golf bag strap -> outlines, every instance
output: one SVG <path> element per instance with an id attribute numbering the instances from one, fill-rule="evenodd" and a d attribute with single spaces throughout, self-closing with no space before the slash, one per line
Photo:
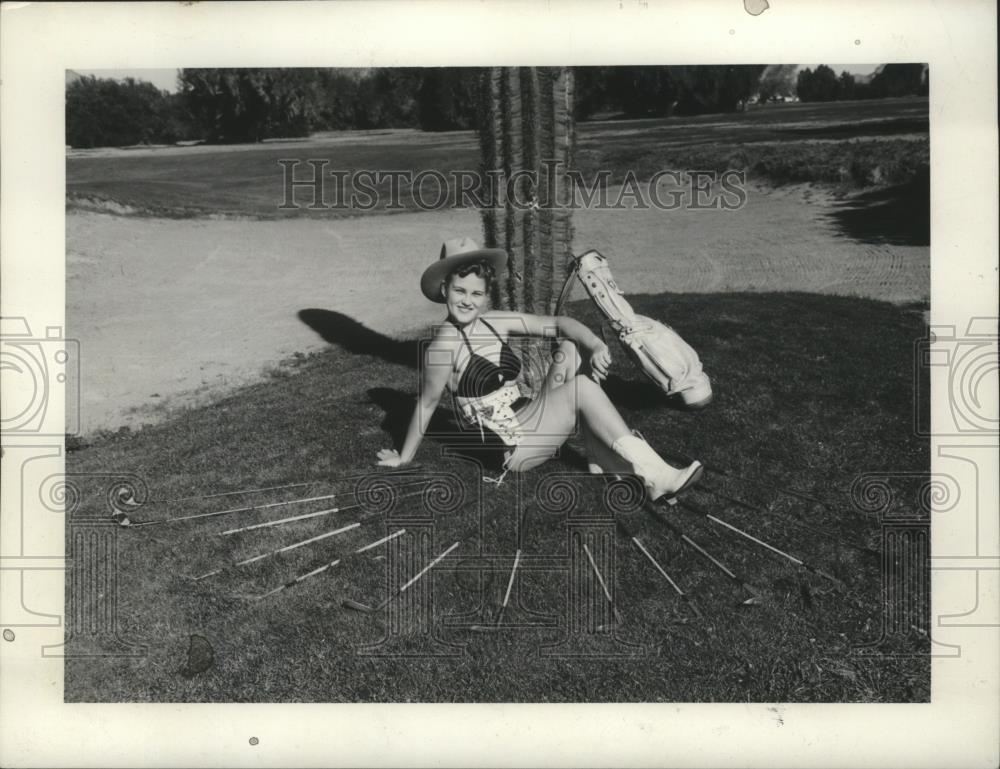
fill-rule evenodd
<path id="1" fill-rule="evenodd" d="M 568 272 L 558 298 L 554 311 L 554 315 L 558 316 L 562 314 L 562 308 L 571 291 L 571 286 L 574 278 L 576 277 L 579 266 L 578 258 L 574 257 L 572 264 Z"/>

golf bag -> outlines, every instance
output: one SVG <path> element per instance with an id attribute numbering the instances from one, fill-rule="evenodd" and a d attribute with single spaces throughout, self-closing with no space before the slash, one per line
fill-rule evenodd
<path id="1" fill-rule="evenodd" d="M 704 372 L 698 355 L 673 329 L 653 319 L 636 314 L 615 282 L 606 258 L 594 249 L 575 257 L 575 272 L 591 298 L 606 317 L 630 356 L 654 383 L 658 385 L 668 396 L 678 395 L 688 408 L 701 408 L 710 404 L 712 393 L 709 378 Z M 565 286 L 560 306 L 566 294 Z M 567 287 L 572 275 L 567 278 Z"/>

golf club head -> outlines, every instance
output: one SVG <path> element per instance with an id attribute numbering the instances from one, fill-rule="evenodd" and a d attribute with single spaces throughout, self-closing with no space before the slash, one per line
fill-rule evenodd
<path id="1" fill-rule="evenodd" d="M 748 586 L 744 586 L 744 589 L 748 596 L 745 600 L 741 601 L 740 606 L 758 606 L 763 604 L 763 598 L 761 594 Z"/>
<path id="2" fill-rule="evenodd" d="M 376 610 L 369 605 L 350 599 L 344 599 L 342 602 L 341 607 L 368 614 L 372 613 Z"/>
<path id="3" fill-rule="evenodd" d="M 477 625 L 472 625 L 467 628 L 469 631 L 490 633 L 499 631 L 503 629 L 500 625 L 487 625 L 479 624 Z"/>
<path id="4" fill-rule="evenodd" d="M 495 632 L 502 629 L 502 620 L 506 606 L 502 605 L 497 613 L 495 621 L 491 621 L 488 614 L 483 618 L 487 621 L 482 624 L 471 625 L 467 629 L 474 632 Z"/>
<path id="5" fill-rule="evenodd" d="M 377 472 L 380 474 L 387 475 L 394 474 L 403 475 L 417 471 L 423 470 L 423 463 L 411 463 L 400 467 L 392 467 L 376 466 Z"/>
<path id="6" fill-rule="evenodd" d="M 623 618 L 619 610 L 615 606 L 612 609 L 612 621 L 598 626 L 595 629 L 596 632 L 605 632 L 616 628 L 624 624 Z"/>
<path id="7" fill-rule="evenodd" d="M 223 567 L 209 572 L 197 575 L 184 575 L 186 579 L 187 579 L 193 582 L 199 582 L 216 575 L 224 571 Z"/>

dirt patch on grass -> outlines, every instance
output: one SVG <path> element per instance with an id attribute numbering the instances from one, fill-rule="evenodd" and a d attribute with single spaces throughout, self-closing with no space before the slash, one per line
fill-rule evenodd
<path id="1" fill-rule="evenodd" d="M 72 212 L 67 215 L 67 333 L 81 342 L 81 422 L 85 432 L 161 421 L 179 408 L 206 401 L 263 376 L 292 373 L 295 367 L 278 363 L 327 346 L 297 315 L 303 309 L 337 311 L 379 332 L 391 335 L 430 324 L 441 317 L 441 308 L 426 301 L 415 286 L 421 270 L 436 257 L 441 241 L 459 234 L 481 235 L 479 215 L 471 209 L 338 220 L 254 221 L 173 220 L 115 216 L 96 212 Z M 593 247 L 610 257 L 617 280 L 627 293 L 751 291 L 801 291 L 859 296 L 897 302 L 926 301 L 929 296 L 929 248 L 865 243 L 841 235 L 829 215 L 837 202 L 832 192 L 819 186 L 800 185 L 769 189 L 753 189 L 741 210 L 643 210 L 579 211 L 574 217 L 576 250 Z"/>

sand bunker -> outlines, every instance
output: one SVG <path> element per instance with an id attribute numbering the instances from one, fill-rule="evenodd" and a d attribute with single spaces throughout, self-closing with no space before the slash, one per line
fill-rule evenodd
<path id="1" fill-rule="evenodd" d="M 297 318 L 300 310 L 313 308 L 340 312 L 382 333 L 396 334 L 442 318 L 441 308 L 425 301 L 417 288 L 417 275 L 437 254 L 442 241 L 457 234 L 481 235 L 478 213 L 462 210 L 363 217 L 345 220 L 227 221 L 150 219 L 81 212 L 67 214 L 67 333 L 81 343 L 81 422 L 84 432 L 159 421 L 176 408 L 204 401 L 259 378 L 294 353 L 322 349 L 326 343 Z M 802 185 L 771 190 L 751 190 L 746 206 L 738 211 L 695 210 L 661 211 L 578 211 L 574 217 L 576 250 L 593 247 L 610 256 L 618 283 L 629 293 L 795 290 L 860 296 L 899 302 L 929 298 L 929 248 L 866 244 L 840 235 L 827 217 L 833 206 L 832 196 L 820 188 Z"/>

